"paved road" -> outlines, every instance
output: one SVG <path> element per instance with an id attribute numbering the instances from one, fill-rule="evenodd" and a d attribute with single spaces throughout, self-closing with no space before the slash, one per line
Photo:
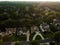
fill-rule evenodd
<path id="1" fill-rule="evenodd" d="M 40 29 L 42 30 L 42 32 L 46 31 L 42 28 L 42 25 L 40 25 Z"/>
<path id="2" fill-rule="evenodd" d="M 44 38 L 40 32 L 36 32 L 36 33 L 33 38 L 32 40 L 36 40 L 35 39 L 38 34 L 42 39 L 43 41 L 44 39 Z"/>
<path id="3" fill-rule="evenodd" d="M 29 41 L 30 35 L 29 31 L 28 30 L 26 34 L 27 38 L 27 41 Z"/>

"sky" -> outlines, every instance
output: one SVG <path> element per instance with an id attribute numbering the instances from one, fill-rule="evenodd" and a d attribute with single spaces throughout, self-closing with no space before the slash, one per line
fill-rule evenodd
<path id="1" fill-rule="evenodd" d="M 41 1 L 46 2 L 46 1 L 53 2 L 60 2 L 60 0 L 0 0 L 1 1 L 37 1 L 37 2 Z"/>

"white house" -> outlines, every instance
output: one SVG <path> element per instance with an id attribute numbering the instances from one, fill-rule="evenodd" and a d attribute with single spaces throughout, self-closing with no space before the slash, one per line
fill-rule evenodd
<path id="1" fill-rule="evenodd" d="M 40 29 L 43 31 L 41 32 L 47 31 L 51 30 L 50 29 L 48 24 L 46 23 L 42 23 L 44 24 L 40 24 Z"/>

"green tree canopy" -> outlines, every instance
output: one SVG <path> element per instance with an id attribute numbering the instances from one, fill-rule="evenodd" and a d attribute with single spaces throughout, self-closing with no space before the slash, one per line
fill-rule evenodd
<path id="1" fill-rule="evenodd" d="M 60 42 L 60 31 L 58 31 L 54 33 L 53 37 L 56 42 Z"/>

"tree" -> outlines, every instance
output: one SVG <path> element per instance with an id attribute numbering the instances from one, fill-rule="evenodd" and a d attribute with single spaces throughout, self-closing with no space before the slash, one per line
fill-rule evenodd
<path id="1" fill-rule="evenodd" d="M 13 42 L 17 40 L 18 39 L 14 36 L 16 35 L 11 34 L 13 35 L 7 35 L 3 36 L 2 40 L 4 41 L 2 42 Z"/>
<path id="2" fill-rule="evenodd" d="M 58 30 L 54 24 L 50 24 L 50 28 L 52 32 L 54 32 L 58 31 Z"/>
<path id="3" fill-rule="evenodd" d="M 8 19 L 8 15 L 6 14 L 0 14 L 0 21 L 3 21 Z"/>
<path id="4" fill-rule="evenodd" d="M 31 41 L 30 44 L 31 45 L 40 45 L 39 42 L 34 40 L 35 41 Z"/>
<path id="5" fill-rule="evenodd" d="M 18 41 L 14 44 L 16 45 L 20 45 L 20 42 Z"/>
<path id="6" fill-rule="evenodd" d="M 3 40 L 2 42 L 2 36 L 0 34 L 0 45 L 2 45 Z"/>
<path id="7" fill-rule="evenodd" d="M 53 38 L 55 41 L 57 45 L 60 45 L 60 31 L 58 31 L 54 33 Z"/>

